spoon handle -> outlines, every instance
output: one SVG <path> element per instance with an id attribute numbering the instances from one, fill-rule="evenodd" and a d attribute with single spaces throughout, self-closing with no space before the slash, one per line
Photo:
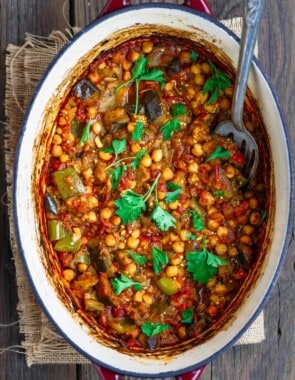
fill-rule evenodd
<path id="1" fill-rule="evenodd" d="M 243 21 L 243 29 L 241 41 L 238 65 L 233 97 L 232 112 L 232 120 L 237 129 L 244 130 L 243 123 L 243 108 L 251 64 L 255 45 L 259 28 L 264 2 L 264 0 L 249 0 L 247 6 L 247 11 Z"/>

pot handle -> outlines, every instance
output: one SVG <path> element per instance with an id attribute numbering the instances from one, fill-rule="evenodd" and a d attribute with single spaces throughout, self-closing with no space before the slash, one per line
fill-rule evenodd
<path id="1" fill-rule="evenodd" d="M 212 10 L 211 9 L 207 1 L 208 0 L 184 0 L 182 5 L 186 6 L 190 7 L 190 8 L 207 14 L 213 16 Z M 108 13 L 122 8 L 126 6 L 132 5 L 132 4 L 131 0 L 108 0 L 105 5 L 100 14 L 100 16 Z M 140 4 L 140 0 L 133 3 L 136 4 Z"/>
<path id="2" fill-rule="evenodd" d="M 94 367 L 99 376 L 100 380 L 122 380 L 124 379 L 124 375 L 120 375 L 96 364 L 93 364 Z M 205 366 L 204 366 L 197 369 L 180 375 L 176 377 L 176 380 L 199 380 L 202 373 L 205 368 Z"/>

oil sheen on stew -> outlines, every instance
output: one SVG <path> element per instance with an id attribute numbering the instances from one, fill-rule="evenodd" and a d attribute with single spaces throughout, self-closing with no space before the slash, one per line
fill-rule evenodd
<path id="1" fill-rule="evenodd" d="M 233 88 L 233 80 L 229 70 L 190 41 L 161 36 L 133 40 L 102 54 L 93 61 L 82 75 L 60 107 L 43 172 L 46 184 L 43 199 L 47 238 L 59 261 L 61 276 L 78 309 L 88 317 L 94 328 L 104 332 L 125 347 L 132 350 L 154 350 L 180 344 L 204 334 L 228 310 L 254 265 L 259 253 L 259 239 L 267 214 L 267 189 L 262 177 L 249 188 L 243 169 L 244 157 L 233 140 L 215 135 L 213 130 L 219 122 L 230 117 Z M 255 134 L 258 127 L 254 106 L 247 97 L 244 118 L 247 129 Z"/>

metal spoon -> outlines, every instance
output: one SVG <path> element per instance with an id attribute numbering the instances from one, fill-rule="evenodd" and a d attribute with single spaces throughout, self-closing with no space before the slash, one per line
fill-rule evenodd
<path id="1" fill-rule="evenodd" d="M 215 133 L 226 137 L 231 136 L 245 156 L 246 164 L 245 171 L 250 183 L 252 180 L 256 172 L 258 163 L 258 148 L 255 140 L 245 127 L 243 123 L 243 108 L 249 75 L 250 68 L 252 61 L 254 48 L 258 33 L 264 2 L 264 0 L 248 0 L 247 12 L 244 18 L 242 38 L 241 41 L 238 66 L 232 104 L 231 120 L 225 121 L 219 124 L 215 129 Z"/>

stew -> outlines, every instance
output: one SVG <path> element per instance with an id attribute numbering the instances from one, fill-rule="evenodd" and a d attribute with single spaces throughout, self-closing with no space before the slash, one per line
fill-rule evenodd
<path id="1" fill-rule="evenodd" d="M 42 176 L 46 186 L 42 194 L 48 241 L 59 261 L 61 277 L 77 308 L 88 315 L 94 328 L 103 331 L 122 345 L 132 350 L 152 350 L 182 343 L 205 334 L 230 307 L 257 260 L 263 228 L 267 215 L 267 186 L 262 175 L 248 187 L 243 154 L 233 140 L 213 134 L 217 123 L 230 117 L 234 77 L 227 67 L 191 41 L 162 36 L 131 40 L 112 50 L 103 53 L 93 61 L 72 88 L 60 107 Z M 259 126 L 255 105 L 247 96 L 243 121 L 251 133 L 255 134 Z"/>

